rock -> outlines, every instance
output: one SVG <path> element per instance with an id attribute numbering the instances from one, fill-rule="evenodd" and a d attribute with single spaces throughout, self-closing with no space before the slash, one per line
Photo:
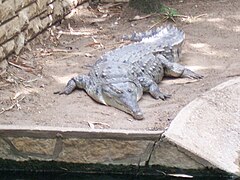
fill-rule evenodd
<path id="1" fill-rule="evenodd" d="M 240 176 L 240 77 L 231 80 L 219 85 L 203 95 L 202 97 L 196 99 L 183 108 L 171 124 L 168 130 L 164 133 L 167 140 L 175 144 L 184 150 L 181 150 L 186 154 L 190 152 L 194 156 L 191 156 L 195 161 L 200 162 L 199 159 L 206 161 L 200 163 L 207 167 L 209 167 L 208 163 L 217 168 L 236 175 Z"/>

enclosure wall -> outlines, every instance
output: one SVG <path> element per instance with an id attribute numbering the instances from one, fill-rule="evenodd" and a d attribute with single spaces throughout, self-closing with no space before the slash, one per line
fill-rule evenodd
<path id="1" fill-rule="evenodd" d="M 0 76 L 6 68 L 7 64 L 6 58 L 11 54 L 19 54 L 25 44 L 34 38 L 43 31 L 49 27 L 53 24 L 60 20 L 66 15 L 71 12 L 74 7 L 87 0 L 0 0 Z"/>

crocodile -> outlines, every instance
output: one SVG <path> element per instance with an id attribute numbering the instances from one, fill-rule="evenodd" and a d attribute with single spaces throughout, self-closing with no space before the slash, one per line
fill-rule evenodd
<path id="1" fill-rule="evenodd" d="M 170 97 L 170 95 L 163 93 L 158 86 L 164 76 L 177 77 L 185 77 L 195 79 L 201 79 L 203 76 L 192 71 L 177 63 L 179 61 L 181 54 L 181 49 L 185 36 L 183 31 L 171 25 L 167 25 L 142 33 L 136 33 L 130 36 L 123 37 L 123 39 L 128 39 L 135 42 L 113 50 L 102 55 L 96 62 L 91 69 L 88 75 L 79 75 L 70 79 L 65 88 L 58 93 L 67 95 L 77 88 L 85 90 L 89 96 L 99 103 L 114 107 L 127 113 L 133 116 L 134 119 L 140 120 L 144 118 L 142 111 L 139 107 L 138 102 L 141 98 L 144 92 L 149 92 L 153 98 L 165 100 Z"/>

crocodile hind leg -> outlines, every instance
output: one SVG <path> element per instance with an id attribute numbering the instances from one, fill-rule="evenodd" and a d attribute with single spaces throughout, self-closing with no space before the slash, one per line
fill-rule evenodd
<path id="1" fill-rule="evenodd" d="M 85 89 L 90 80 L 89 81 L 89 76 L 84 75 L 80 75 L 75 77 L 74 77 L 68 81 L 68 82 L 65 88 L 60 92 L 59 91 L 60 96 L 61 94 L 65 94 L 67 95 L 71 93 L 77 88 L 81 89 Z"/>
<path id="2" fill-rule="evenodd" d="M 153 98 L 158 99 L 160 99 L 165 100 L 165 99 L 170 97 L 170 95 L 164 93 L 160 91 L 160 90 L 156 82 L 155 82 L 149 78 L 145 77 L 140 77 L 139 80 L 144 90 L 144 92 L 149 92 Z"/>
<path id="3" fill-rule="evenodd" d="M 164 68 L 164 74 L 165 76 L 176 77 L 186 77 L 192 79 L 199 79 L 203 78 L 203 76 L 198 74 L 194 72 L 189 69 L 188 69 L 182 65 L 178 64 L 179 63 L 170 62 L 165 58 L 163 56 L 159 56 L 158 54 L 158 57 L 161 61 Z"/>

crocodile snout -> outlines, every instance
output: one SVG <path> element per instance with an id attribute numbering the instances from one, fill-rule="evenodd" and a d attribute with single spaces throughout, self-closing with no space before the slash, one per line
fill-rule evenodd
<path id="1" fill-rule="evenodd" d="M 144 117 L 143 118 L 143 113 L 140 111 L 136 112 L 134 112 L 133 115 L 134 118 L 138 120 L 142 120 Z"/>
<path id="2" fill-rule="evenodd" d="M 139 120 L 143 119 L 143 114 L 141 111 L 137 102 L 139 98 L 137 97 L 141 97 L 142 93 L 141 89 L 139 90 L 135 83 L 131 82 L 132 81 L 128 81 L 126 82 L 122 82 L 107 84 L 103 86 L 102 87 L 102 94 L 105 104 L 112 106 L 125 112 L 128 113 L 134 117 L 132 118 Z"/>

